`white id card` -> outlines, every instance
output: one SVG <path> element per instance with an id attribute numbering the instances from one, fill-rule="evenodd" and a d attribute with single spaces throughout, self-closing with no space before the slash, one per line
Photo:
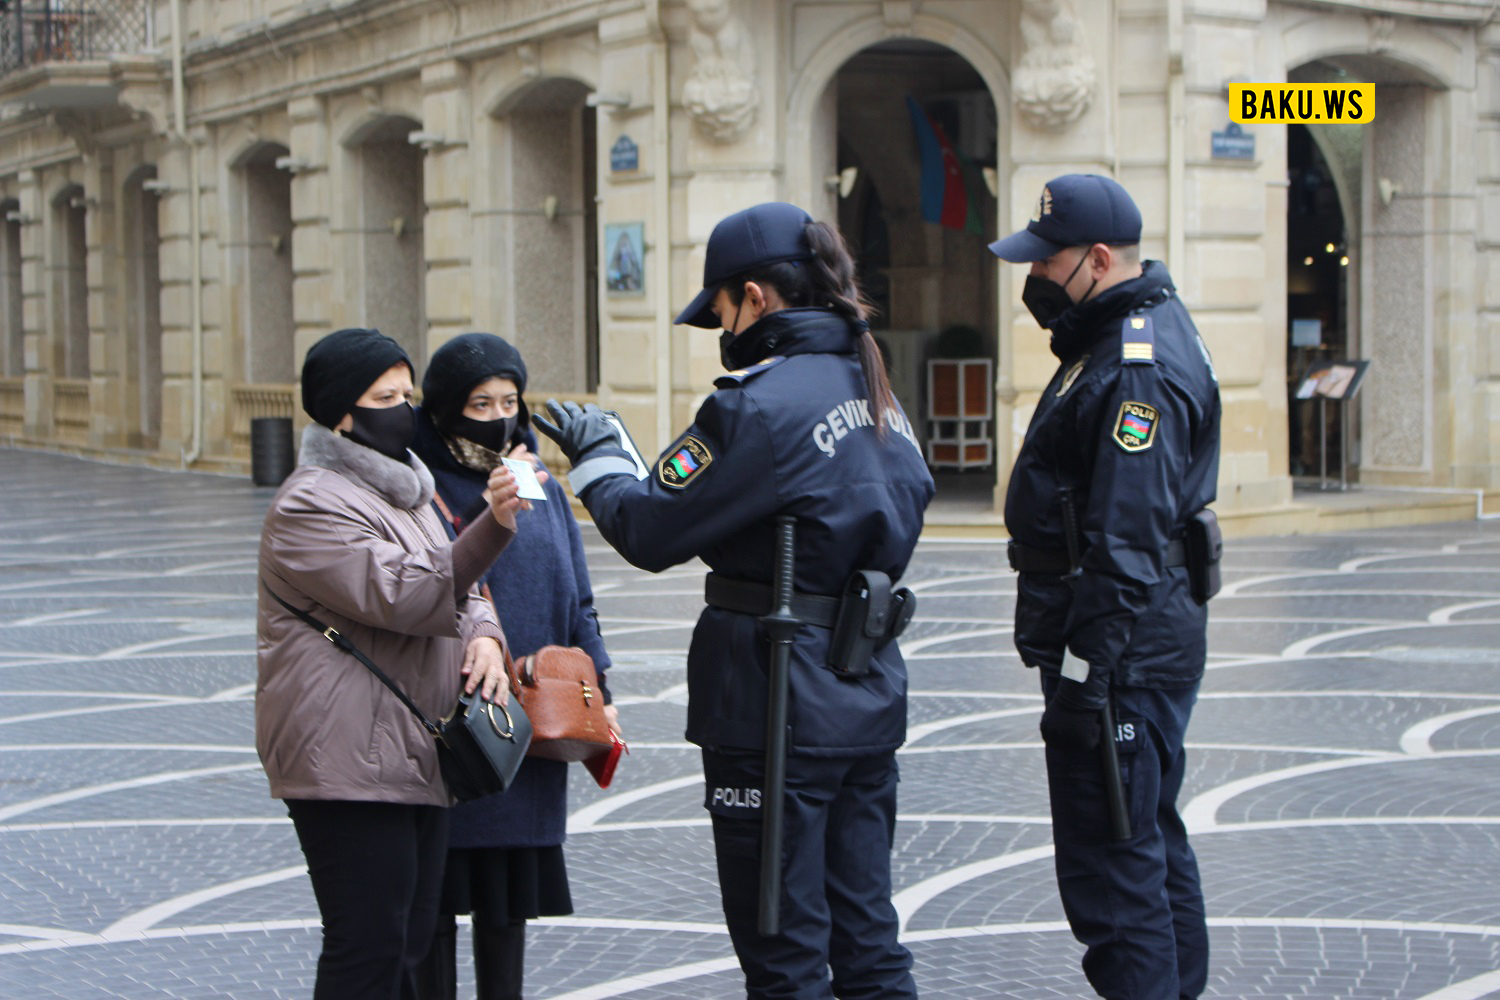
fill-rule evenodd
<path id="1" fill-rule="evenodd" d="M 611 424 L 615 428 L 622 447 L 629 455 L 636 467 L 635 479 L 642 480 L 649 476 L 650 471 L 617 412 L 613 411 L 605 411 L 604 415 Z"/>
<path id="2" fill-rule="evenodd" d="M 529 461 L 516 459 L 504 458 L 503 462 L 513 473 L 517 481 L 519 489 L 518 496 L 528 500 L 546 500 L 546 495 L 533 467 Z"/>

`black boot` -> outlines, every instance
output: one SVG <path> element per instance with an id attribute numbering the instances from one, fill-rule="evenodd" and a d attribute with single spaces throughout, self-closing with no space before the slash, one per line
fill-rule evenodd
<path id="1" fill-rule="evenodd" d="M 496 926 L 488 924 L 475 913 L 473 925 L 473 941 L 477 994 L 478 1000 L 522 1000 L 526 922 L 522 920 Z"/>
<path id="2" fill-rule="evenodd" d="M 450 915 L 440 915 L 429 952 L 415 970 L 418 1000 L 456 1000 L 456 920 Z"/>

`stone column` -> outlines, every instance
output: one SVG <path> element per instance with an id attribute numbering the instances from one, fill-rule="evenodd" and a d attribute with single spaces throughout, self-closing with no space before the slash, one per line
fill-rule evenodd
<path id="1" fill-rule="evenodd" d="M 1475 467 L 1470 484 L 1492 490 L 1500 487 L 1500 26 L 1492 22 L 1480 30 L 1479 86 L 1475 96 L 1475 170 L 1480 209 L 1480 228 L 1474 272 L 1477 315 L 1475 356 L 1480 359 L 1481 428 L 1472 461 Z M 1461 135 L 1455 141 L 1464 142 L 1467 137 Z"/>
<path id="2" fill-rule="evenodd" d="M 471 159 L 467 139 L 471 133 L 468 66 L 454 59 L 422 66 L 423 129 L 434 141 L 422 144 L 426 154 L 423 166 L 424 200 L 423 242 L 426 270 L 427 328 L 425 332 L 427 356 L 450 337 L 473 328 L 473 305 L 476 276 L 472 271 L 474 230 L 470 213 Z"/>
<path id="3" fill-rule="evenodd" d="M 295 325 L 294 350 L 297 373 L 308 348 L 332 329 L 330 318 L 334 287 L 330 225 L 331 203 L 327 169 L 330 145 L 325 103 L 317 97 L 300 97 L 289 102 L 291 182 L 293 260 L 294 264 L 293 292 Z M 300 424 L 303 420 L 298 389 L 294 417 Z"/>
<path id="4" fill-rule="evenodd" d="M 24 408 L 23 433 L 31 439 L 46 439 L 52 436 L 54 408 L 52 396 L 53 354 L 48 334 L 47 310 L 48 306 L 44 213 L 47 209 L 40 186 L 40 178 L 35 168 L 20 171 L 18 197 L 19 209 L 22 219 L 21 238 L 24 347 Z"/>

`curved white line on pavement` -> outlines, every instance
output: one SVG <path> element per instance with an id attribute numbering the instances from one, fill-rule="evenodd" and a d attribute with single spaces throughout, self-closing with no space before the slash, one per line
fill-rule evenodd
<path id="1" fill-rule="evenodd" d="M 207 702 L 241 700 L 254 694 L 257 687 L 256 681 L 245 684 L 224 689 L 207 696 L 201 700 Z"/>
<path id="2" fill-rule="evenodd" d="M 291 825 L 290 817 L 267 817 L 255 818 L 230 817 L 226 818 L 135 819 L 87 821 L 63 821 L 23 824 L 0 824 L 0 834 L 54 831 L 71 831 L 105 829 L 171 827 L 258 826 Z"/>
<path id="3" fill-rule="evenodd" d="M 1400 746 L 1402 752 L 1409 755 L 1430 757 L 1435 754 L 1430 742 L 1432 736 L 1446 726 L 1469 719 L 1491 715 L 1500 714 L 1500 705 L 1490 707 L 1470 709 L 1450 713 L 1425 720 L 1410 727 L 1401 735 Z"/>
<path id="4" fill-rule="evenodd" d="M 0 923 L 0 935 L 22 937 L 44 940 L 58 940 L 74 936 L 74 932 L 63 929 L 31 925 L 4 923 Z"/>
<path id="5" fill-rule="evenodd" d="M 911 918 L 927 903 L 948 890 L 978 877 L 1052 857 L 1054 853 L 1053 844 L 1036 847 L 1013 852 L 958 867 L 920 881 L 894 895 L 891 900 L 898 914 L 899 930 L 903 935 Z"/>
<path id="6" fill-rule="evenodd" d="M 566 828 L 568 834 L 586 832 L 607 816 L 624 807 L 651 797 L 695 785 L 702 785 L 704 778 L 700 773 L 648 785 L 631 791 L 612 795 L 589 805 L 569 815 Z"/>
<path id="7" fill-rule="evenodd" d="M 261 765 L 258 761 L 254 763 L 183 771 L 164 772 L 137 778 L 78 788 L 17 803 L 0 809 L 0 822 L 25 813 L 102 794 L 220 774 L 261 770 Z"/>
<path id="8" fill-rule="evenodd" d="M 107 743 L 55 743 L 51 744 L 0 744 L 0 753 L 13 752 L 94 751 L 176 751 L 200 753 L 256 753 L 255 747 L 202 744 Z"/>
<path id="9" fill-rule="evenodd" d="M 0 698 L 18 697 L 51 698 L 77 698 L 82 697 L 135 702 L 160 702 L 189 703 L 202 700 L 191 696 L 160 694 L 146 694 L 130 692 L 106 692 L 92 691 L 80 692 L 77 688 L 47 690 L 0 690 Z"/>
<path id="10" fill-rule="evenodd" d="M 1009 717 L 1038 714 L 1041 710 L 1041 704 L 1031 704 L 1023 707 L 967 714 L 934 721 L 909 728 L 907 732 L 907 746 L 935 733 L 979 722 L 994 720 Z"/>
<path id="11" fill-rule="evenodd" d="M 157 640 L 120 647 L 97 654 L 94 659 L 110 661 L 134 657 L 140 654 L 197 642 L 204 642 L 222 639 L 242 638 L 250 636 L 249 632 L 222 633 L 204 632 L 206 633 Z M 246 649 L 244 653 L 249 654 L 253 649 Z"/>
<path id="12" fill-rule="evenodd" d="M 1482 608 L 1500 607 L 1500 599 L 1490 599 L 1457 604 L 1435 610 L 1428 615 L 1428 620 L 1430 624 L 1491 624 L 1494 622 L 1482 621 L 1467 621 L 1459 623 L 1453 623 L 1451 619 L 1454 615 Z"/>
<path id="13" fill-rule="evenodd" d="M 1398 753 L 1317 762 L 1266 772 L 1229 782 L 1206 791 L 1193 798 L 1181 811 L 1182 818 L 1190 833 L 1208 832 L 1218 828 L 1216 814 L 1222 805 L 1241 794 L 1273 784 L 1313 774 L 1377 764 L 1500 756 L 1500 749 L 1443 752 L 1421 757 Z"/>
<path id="14" fill-rule="evenodd" d="M 258 565 L 258 558 L 225 560 L 197 564 L 175 568 L 159 575 L 167 577 L 174 577 L 189 576 L 232 568 L 253 567 Z"/>
<path id="15" fill-rule="evenodd" d="M 727 927 L 721 923 L 683 922 L 615 918 L 563 917 L 547 917 L 534 918 L 538 927 L 557 926 L 598 929 L 645 930 L 675 932 L 687 932 L 720 935 L 728 935 Z"/>
<path id="16" fill-rule="evenodd" d="M 900 643 L 901 651 L 907 655 L 921 652 L 931 647 L 943 645 L 953 642 L 1011 634 L 1013 630 L 1012 626 L 980 629 L 972 631 L 931 636 L 908 642 L 904 641 Z"/>
<path id="17" fill-rule="evenodd" d="M 1426 994 L 1416 1000 L 1479 1000 L 1500 989 L 1500 971 L 1492 971 L 1458 983 L 1452 984 L 1437 991 Z"/>
<path id="18" fill-rule="evenodd" d="M 9 628 L 27 627 L 53 623 L 106 612 L 106 608 L 90 608 L 38 615 L 22 618 L 6 623 L 0 623 L 0 627 Z"/>
<path id="19" fill-rule="evenodd" d="M 199 703 L 201 699 L 166 696 L 150 701 L 54 710 L 0 718 L 0 726 L 4 726 L 55 718 L 72 717 L 113 712 L 180 706 Z"/>
<path id="20" fill-rule="evenodd" d="M 675 967 L 637 974 L 552 996 L 548 1000 L 605 1000 L 638 990 L 659 986 L 701 976 L 739 969 L 737 958 L 730 958 L 711 959 Z"/>
<path id="21" fill-rule="evenodd" d="M 907 584 L 908 588 L 915 593 L 925 593 L 937 588 L 946 586 L 950 584 L 969 583 L 1003 579 L 1011 575 L 1010 571 L 1000 572 L 996 571 L 961 575 L 929 579 Z"/>
<path id="22" fill-rule="evenodd" d="M 1433 625 L 1421 620 L 1413 620 L 1408 622 L 1344 629 L 1327 632 L 1298 641 L 1284 648 L 1279 655 L 1283 659 L 1293 659 L 1307 655 L 1312 649 L 1321 644 L 1339 639 L 1386 632 L 1419 629 L 1425 630 L 1442 627 Z M 1367 656 L 1369 650 L 1362 650 Z"/>
<path id="23" fill-rule="evenodd" d="M 171 898 L 141 909 L 110 924 L 99 936 L 109 939 L 121 937 L 138 937 L 168 917 L 185 912 L 200 905 L 243 891 L 277 883 L 306 874 L 308 868 L 304 864 L 284 868 L 222 883 Z"/>
<path id="24" fill-rule="evenodd" d="M 646 621 L 641 619 L 630 619 L 638 624 L 627 626 L 611 626 L 601 625 L 601 632 L 604 636 L 612 638 L 622 636 L 674 629 L 693 628 L 696 624 L 696 619 Z"/>

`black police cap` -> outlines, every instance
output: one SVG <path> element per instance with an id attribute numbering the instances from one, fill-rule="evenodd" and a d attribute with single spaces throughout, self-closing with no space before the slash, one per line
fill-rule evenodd
<path id="1" fill-rule="evenodd" d="M 758 205 L 726 217 L 714 228 L 707 245 L 704 269 L 703 288 L 693 300 L 676 318 L 675 323 L 715 330 L 722 325 L 710 308 L 719 288 L 730 279 L 774 263 L 810 259 L 813 255 L 804 228 L 814 221 L 807 212 L 791 204 L 773 202 Z"/>
<path id="2" fill-rule="evenodd" d="M 1070 174 L 1053 179 L 1043 189 L 1036 216 L 1023 230 L 990 244 L 990 250 L 1001 259 L 1015 263 L 1028 263 L 1043 260 L 1068 247 L 1098 244 L 1131 245 L 1139 243 L 1143 219 L 1132 198 L 1118 182 L 1104 176 L 1088 174 Z"/>

